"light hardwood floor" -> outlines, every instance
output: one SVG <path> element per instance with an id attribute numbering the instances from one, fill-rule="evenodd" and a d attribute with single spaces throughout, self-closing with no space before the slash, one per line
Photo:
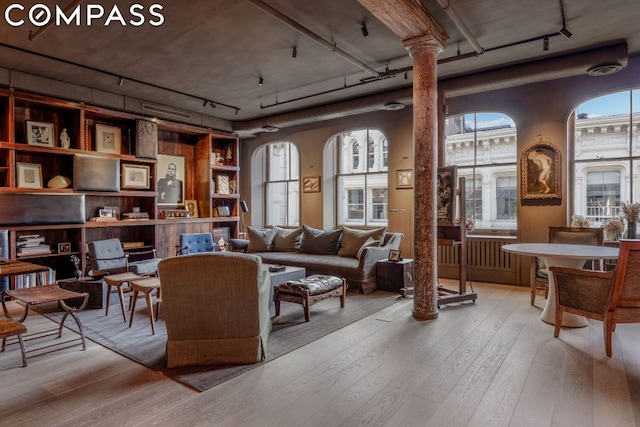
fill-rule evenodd
<path id="1" fill-rule="evenodd" d="M 442 307 L 437 321 L 419 322 L 411 317 L 412 301 L 408 299 L 201 394 L 89 341 L 86 352 L 77 346 L 37 356 L 32 353 L 27 368 L 22 368 L 17 344 L 0 354 L 0 425 L 5 426 L 254 426 L 403 426 L 640 426 L 640 325 L 619 325 L 613 337 L 613 358 L 605 356 L 601 322 L 591 321 L 587 328 L 561 330 L 559 339 L 553 339 L 553 328 L 539 319 L 544 298 L 538 297 L 536 308 L 529 305 L 529 288 L 502 285 L 473 283 L 479 296 L 477 302 Z M 30 333 L 53 328 L 57 325 L 38 315 L 30 315 L 26 322 Z M 27 342 L 28 348 L 35 348 L 49 341 Z M 67 329 L 62 339 L 74 338 Z"/>

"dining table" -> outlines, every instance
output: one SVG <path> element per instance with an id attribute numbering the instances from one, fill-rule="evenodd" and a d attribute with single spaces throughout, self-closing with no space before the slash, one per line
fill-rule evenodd
<path id="1" fill-rule="evenodd" d="M 614 260 L 618 258 L 619 248 L 606 246 L 575 244 L 551 243 L 518 243 L 501 246 L 503 251 L 511 253 L 542 258 L 547 268 L 555 266 L 580 269 L 584 267 L 586 261 L 595 259 L 604 260 Z M 556 295 L 553 275 L 549 273 L 549 294 L 544 308 L 540 317 L 542 321 L 554 325 L 556 320 Z M 583 327 L 588 325 L 587 319 L 583 316 L 570 313 L 563 313 L 562 320 L 562 326 L 569 327 Z"/>

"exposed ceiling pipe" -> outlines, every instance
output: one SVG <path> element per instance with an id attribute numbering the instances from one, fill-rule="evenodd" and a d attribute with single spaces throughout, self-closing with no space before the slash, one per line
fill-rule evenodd
<path id="1" fill-rule="evenodd" d="M 381 74 L 378 71 L 359 60 L 348 53 L 337 47 L 335 42 L 326 40 L 269 5 L 260 0 L 247 0 L 250 2 L 292 28 L 335 53 L 357 67 L 377 77 Z"/>
<path id="2" fill-rule="evenodd" d="M 462 20 L 448 0 L 436 0 L 439 4 L 447 14 L 461 32 L 465 38 L 471 45 L 474 49 L 477 54 L 482 54 L 484 50 Z"/>

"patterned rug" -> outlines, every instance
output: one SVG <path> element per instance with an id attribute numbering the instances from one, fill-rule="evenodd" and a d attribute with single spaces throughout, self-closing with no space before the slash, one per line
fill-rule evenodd
<path id="1" fill-rule="evenodd" d="M 166 329 L 162 316 L 156 323 L 156 334 L 152 335 L 146 307 L 142 299 L 138 302 L 132 327 L 128 328 L 128 323 L 124 323 L 118 303 L 113 298 L 108 317 L 104 315 L 104 310 L 98 309 L 85 310 L 79 314 L 86 338 L 160 372 L 197 390 L 204 391 L 307 344 L 339 329 L 403 300 L 398 294 L 380 291 L 368 295 L 364 295 L 348 292 L 344 309 L 340 309 L 339 298 L 331 298 L 311 307 L 311 322 L 305 322 L 301 305 L 281 302 L 281 314 L 276 319 L 272 306 L 272 331 L 267 342 L 267 357 L 265 361 L 249 365 L 237 365 L 166 368 L 165 357 Z M 32 306 L 32 309 L 56 322 L 60 321 L 62 314 L 55 304 Z M 66 320 L 65 326 L 77 332 L 77 327 L 71 318 Z"/>

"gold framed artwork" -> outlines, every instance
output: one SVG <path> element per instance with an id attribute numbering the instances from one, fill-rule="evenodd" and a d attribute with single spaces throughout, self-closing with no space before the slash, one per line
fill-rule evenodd
<path id="1" fill-rule="evenodd" d="M 437 221 L 440 223 L 446 223 L 453 224 L 455 220 L 456 206 L 456 184 L 457 166 L 450 166 L 438 168 L 437 175 Z"/>
<path id="2" fill-rule="evenodd" d="M 43 183 L 41 166 L 40 164 L 26 163 L 16 162 L 17 177 L 18 187 L 23 188 L 32 188 L 36 189 L 43 188 Z"/>
<path id="3" fill-rule="evenodd" d="M 541 141 L 528 147 L 523 153 L 521 159 L 521 194 L 522 200 L 546 200 L 561 199 L 561 189 L 562 185 L 561 174 L 561 155 L 558 149 L 550 143 Z"/>
<path id="4" fill-rule="evenodd" d="M 321 177 L 319 176 L 309 176 L 303 178 L 303 192 L 305 193 L 320 192 L 321 190 Z"/>
<path id="5" fill-rule="evenodd" d="M 96 140 L 96 151 L 104 153 L 117 154 L 121 154 L 121 129 L 117 127 L 104 125 L 100 124 L 96 124 L 95 128 Z"/>
<path id="6" fill-rule="evenodd" d="M 198 209 L 197 200 L 185 200 L 185 208 L 189 211 L 191 219 L 192 218 L 198 218 Z"/>
<path id="7" fill-rule="evenodd" d="M 228 195 L 226 194 L 231 194 L 230 189 L 230 180 L 228 175 L 222 175 L 222 174 L 216 176 L 216 187 L 217 191 L 215 191 L 219 194 Z"/>
<path id="8" fill-rule="evenodd" d="M 150 167 L 145 165 L 123 164 L 121 165 L 122 171 L 122 183 L 121 187 L 124 189 L 150 189 Z"/>
<path id="9" fill-rule="evenodd" d="M 54 147 L 54 127 L 53 123 L 28 121 L 26 122 L 27 144 L 42 147 Z"/>
<path id="10" fill-rule="evenodd" d="M 413 169 L 406 169 L 402 170 L 396 170 L 396 189 L 400 189 L 404 188 L 409 189 L 413 188 Z"/>

